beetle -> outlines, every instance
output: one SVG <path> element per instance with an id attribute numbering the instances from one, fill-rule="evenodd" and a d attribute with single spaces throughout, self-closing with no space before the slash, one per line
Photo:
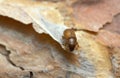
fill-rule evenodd
<path id="1" fill-rule="evenodd" d="M 73 29 L 66 29 L 63 33 L 63 44 L 65 45 L 65 49 L 68 51 L 71 51 L 72 52 L 75 48 L 77 44 L 77 39 L 75 33 L 75 29 L 71 28 Z"/>

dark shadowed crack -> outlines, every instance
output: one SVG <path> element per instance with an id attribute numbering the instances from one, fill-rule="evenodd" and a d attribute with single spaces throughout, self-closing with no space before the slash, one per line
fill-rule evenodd
<path id="1" fill-rule="evenodd" d="M 16 64 L 12 62 L 9 56 L 10 56 L 11 52 L 6 50 L 5 46 L 1 45 L 0 46 L 1 50 L 0 48 L 0 54 L 1 54 L 6 57 L 7 61 L 13 66 L 18 68 L 22 70 L 24 70 L 24 68 L 16 65 Z"/>
<path id="2" fill-rule="evenodd" d="M 11 61 L 10 56 L 11 52 L 6 50 L 5 46 L 1 45 L 0 46 L 0 54 L 1 54 L 6 57 L 6 60 L 13 66 L 22 70 L 23 72 L 24 70 L 24 68 L 16 65 L 16 64 Z M 30 73 L 25 75 L 21 78 L 33 78 L 33 72 L 31 71 L 28 72 Z"/>
<path id="3" fill-rule="evenodd" d="M 30 78 L 33 78 L 33 73 L 34 72 L 30 71 Z"/>
<path id="4" fill-rule="evenodd" d="M 7 54 L 6 58 L 10 64 L 11 64 L 15 67 L 20 68 L 22 70 L 24 70 L 24 68 L 16 65 L 16 64 L 12 62 L 9 55 L 12 53 L 8 51 L 8 56 Z"/>
<path id="5" fill-rule="evenodd" d="M 30 71 L 29 74 L 30 75 L 26 75 L 21 78 L 33 78 L 33 72 Z"/>

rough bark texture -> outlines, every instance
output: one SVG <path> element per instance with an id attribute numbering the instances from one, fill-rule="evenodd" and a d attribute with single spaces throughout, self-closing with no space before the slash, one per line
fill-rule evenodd
<path id="1" fill-rule="evenodd" d="M 120 32 L 119 28 L 120 20 L 120 1 L 118 0 L 75 0 L 70 1 L 68 0 L 11 0 L 0 0 L 0 57 L 0 78 L 119 78 L 120 76 Z M 58 26 L 65 26 L 68 28 L 75 28 L 76 30 L 75 32 L 78 44 L 76 49 L 72 52 L 64 50 L 63 45 L 56 40 L 55 41 L 54 34 L 61 37 L 60 32 L 64 32 L 62 30 L 57 33 L 52 34 L 45 29 L 46 27 L 50 27 L 52 31 L 55 31 L 54 27 L 50 25 L 52 22 L 58 30 L 60 27 Z M 43 15 L 45 19 L 50 22 L 47 26 L 41 26 L 44 24 L 38 23 L 42 20 L 36 19 Z M 37 13 L 35 13 L 38 12 L 38 16 Z M 39 13 L 40 10 L 40 15 Z"/>

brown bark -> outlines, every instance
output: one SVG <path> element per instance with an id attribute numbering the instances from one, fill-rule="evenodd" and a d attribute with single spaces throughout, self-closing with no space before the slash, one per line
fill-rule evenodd
<path id="1" fill-rule="evenodd" d="M 0 78 L 120 78 L 120 68 L 120 35 L 119 31 L 120 17 L 119 12 L 120 14 L 120 9 L 119 0 L 76 0 L 68 1 L 70 0 L 13 0 L 0 0 Z M 64 29 L 74 28 L 75 32 L 75 38 L 77 42 L 72 52 L 66 50 L 62 40 Z"/>

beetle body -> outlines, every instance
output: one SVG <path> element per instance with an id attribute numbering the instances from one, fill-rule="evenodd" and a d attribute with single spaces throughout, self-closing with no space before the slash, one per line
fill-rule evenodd
<path id="1" fill-rule="evenodd" d="M 71 51 L 73 51 L 75 48 L 77 44 L 77 41 L 76 36 L 74 30 L 75 29 L 66 29 L 63 34 L 63 38 L 64 42 L 63 44 L 65 45 L 66 50 Z"/>

